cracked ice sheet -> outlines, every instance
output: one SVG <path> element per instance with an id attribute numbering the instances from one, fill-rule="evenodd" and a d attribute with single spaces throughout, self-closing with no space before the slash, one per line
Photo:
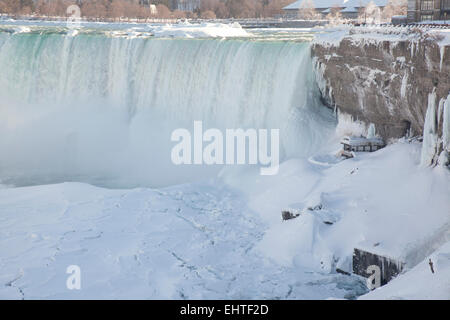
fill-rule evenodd
<path id="1" fill-rule="evenodd" d="M 69 183 L 21 188 L 0 188 L 0 298 L 15 299 L 131 299 L 213 299 L 217 298 L 248 299 L 260 298 L 305 299 L 354 297 L 356 293 L 361 294 L 365 291 L 356 279 L 334 274 L 316 273 L 304 268 L 280 265 L 264 256 L 256 248 L 264 234 L 266 226 L 260 216 L 248 209 L 243 198 L 217 182 L 213 184 L 191 184 L 161 189 L 108 190 L 81 183 Z M 81 269 L 81 290 L 67 290 L 66 285 L 66 267 L 77 264 Z"/>

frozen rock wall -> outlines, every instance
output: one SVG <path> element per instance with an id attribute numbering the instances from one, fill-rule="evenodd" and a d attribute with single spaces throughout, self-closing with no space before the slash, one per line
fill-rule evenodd
<path id="1" fill-rule="evenodd" d="M 450 93 L 450 45 L 437 33 L 431 36 L 417 31 L 416 34 L 394 36 L 354 34 L 347 32 L 327 35 L 326 41 L 314 41 L 311 48 L 315 63 L 317 81 L 324 101 L 327 105 L 368 124 L 374 123 L 378 133 L 386 140 L 407 135 L 423 135 L 425 120 L 431 94 L 437 109 Z M 444 121 L 438 121 L 436 131 L 438 136 L 443 138 Z"/>

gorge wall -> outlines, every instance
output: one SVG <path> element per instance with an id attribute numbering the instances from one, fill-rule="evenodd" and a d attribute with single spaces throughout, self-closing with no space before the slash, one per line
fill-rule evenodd
<path id="1" fill-rule="evenodd" d="M 374 123 L 378 133 L 386 140 L 403 136 L 408 133 L 414 135 L 422 135 L 431 94 L 436 108 L 440 106 L 442 110 L 436 113 L 436 133 L 441 138 L 443 134 L 443 118 L 438 114 L 445 112 L 442 107 L 450 92 L 450 41 L 446 40 L 446 35 L 438 32 L 428 33 L 421 30 L 399 29 L 375 30 L 355 28 L 317 36 L 311 47 L 316 70 L 317 79 L 324 101 L 327 105 L 366 123 Z"/>

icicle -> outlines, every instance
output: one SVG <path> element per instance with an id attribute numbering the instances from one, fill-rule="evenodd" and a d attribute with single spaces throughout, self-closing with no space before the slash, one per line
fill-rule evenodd
<path id="1" fill-rule="evenodd" d="M 450 152 L 450 92 L 446 100 L 443 105 L 443 143 L 444 149 L 446 149 Z"/>
<path id="2" fill-rule="evenodd" d="M 401 90 L 401 97 L 403 100 L 406 96 L 406 93 L 408 81 L 408 74 L 406 71 L 402 79 Z"/>
<path id="3" fill-rule="evenodd" d="M 438 141 L 436 131 L 436 93 L 435 87 L 432 93 L 428 97 L 428 106 L 425 121 L 423 133 L 423 139 L 421 157 L 421 166 L 428 166 L 432 164 L 437 151 Z"/>
<path id="4" fill-rule="evenodd" d="M 368 129 L 367 138 L 370 139 L 375 138 L 376 134 L 375 125 L 372 123 L 371 122 Z"/>
<path id="5" fill-rule="evenodd" d="M 450 93 L 445 101 L 441 101 L 443 106 L 442 113 L 442 139 L 443 149 L 440 155 L 439 154 L 438 164 L 443 166 L 450 165 Z"/>

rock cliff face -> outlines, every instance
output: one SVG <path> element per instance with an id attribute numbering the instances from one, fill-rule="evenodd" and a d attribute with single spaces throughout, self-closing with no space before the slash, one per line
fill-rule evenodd
<path id="1" fill-rule="evenodd" d="M 366 123 L 374 123 L 378 133 L 386 140 L 403 136 L 409 132 L 415 135 L 422 135 L 427 111 L 429 104 L 429 97 L 432 93 L 437 109 L 450 94 L 450 45 L 443 44 L 438 35 L 432 37 L 420 35 L 414 38 L 400 39 L 394 41 L 388 37 L 368 40 L 364 37 L 359 37 L 357 42 L 354 35 L 348 34 L 336 43 L 329 43 L 317 41 L 312 44 L 312 54 L 315 64 L 318 83 L 325 103 L 331 107 L 336 108 Z M 437 135 L 442 137 L 443 121 L 437 121 Z"/>

